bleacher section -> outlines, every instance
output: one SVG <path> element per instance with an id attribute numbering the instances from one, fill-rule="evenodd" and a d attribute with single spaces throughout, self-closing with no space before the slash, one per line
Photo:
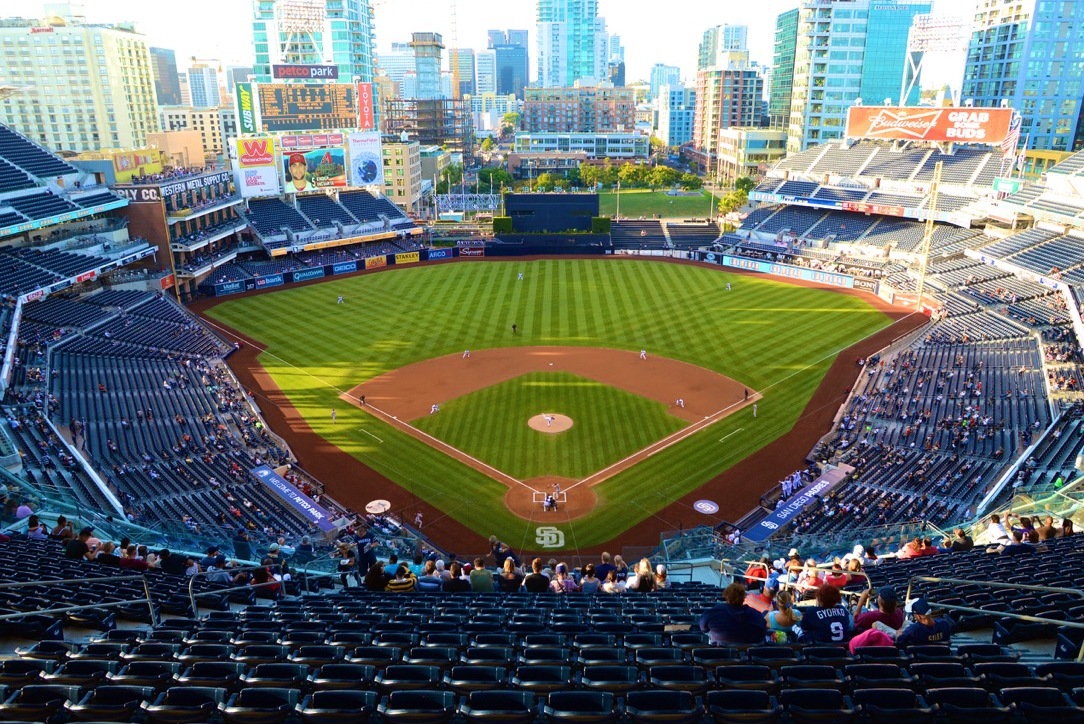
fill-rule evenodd
<path id="1" fill-rule="evenodd" d="M 77 174 L 78 170 L 30 141 L 7 126 L 0 125 L 0 157 L 38 178 L 49 179 L 70 174 Z"/>
<path id="2" fill-rule="evenodd" d="M 296 232 L 311 231 L 313 227 L 296 209 L 279 199 L 253 199 L 249 201 L 249 208 L 245 215 L 255 230 L 262 235 L 272 236 L 281 234 L 284 227 Z"/>
<path id="3" fill-rule="evenodd" d="M 615 249 L 664 249 L 668 247 L 661 221 L 622 221 L 613 223 L 611 229 L 611 239 Z"/>
<path id="4" fill-rule="evenodd" d="M 48 191 L 40 193 L 7 198 L 4 202 L 10 205 L 21 214 L 29 219 L 44 219 L 54 216 L 78 210 L 77 206 L 64 199 L 59 197 Z"/>
<path id="5" fill-rule="evenodd" d="M 671 243 L 674 248 L 685 249 L 690 249 L 710 246 L 721 235 L 717 226 L 711 223 L 667 222 L 666 229 Z"/>
<path id="6" fill-rule="evenodd" d="M 4 193 L 23 189 L 32 188 L 35 186 L 34 180 L 24 172 L 2 159 L 0 159 L 0 193 Z"/>
<path id="7" fill-rule="evenodd" d="M 319 194 L 299 196 L 297 200 L 300 211 L 318 228 L 329 226 L 336 221 L 344 225 L 352 225 L 359 222 L 345 209 L 328 196 Z"/>

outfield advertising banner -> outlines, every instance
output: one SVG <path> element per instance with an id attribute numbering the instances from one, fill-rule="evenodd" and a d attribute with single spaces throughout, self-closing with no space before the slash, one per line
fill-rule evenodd
<path id="1" fill-rule="evenodd" d="M 283 168 L 286 181 L 285 188 L 287 193 L 296 193 L 328 188 L 346 187 L 346 176 L 344 148 L 328 148 L 303 152 L 283 153 Z"/>
<path id="2" fill-rule="evenodd" d="M 352 133 L 348 134 L 348 143 L 350 162 L 350 177 L 351 185 L 356 186 L 384 185 L 383 162 L 380 133 L 376 131 Z"/>
<path id="3" fill-rule="evenodd" d="M 416 263 L 420 261 L 420 252 L 416 251 L 408 252 L 395 254 L 395 265 Z"/>
<path id="4" fill-rule="evenodd" d="M 833 466 L 829 465 L 817 479 L 794 493 L 768 516 L 743 534 L 746 540 L 752 542 L 762 542 L 793 520 L 814 500 L 826 497 L 854 468 L 848 465 Z"/>
<path id="5" fill-rule="evenodd" d="M 428 249 L 427 259 L 432 260 L 447 259 L 454 258 L 453 249 L 449 248 L 443 248 L 439 249 Z"/>
<path id="6" fill-rule="evenodd" d="M 723 255 L 721 265 L 730 267 L 790 278 L 821 283 L 844 288 L 854 288 L 854 278 L 848 275 L 827 272 L 796 266 L 768 262 L 763 260 Z"/>
<path id="7" fill-rule="evenodd" d="M 236 140 L 237 168 L 236 185 L 243 197 L 251 197 L 275 195 L 281 192 L 281 183 L 277 168 L 274 138 L 269 136 L 242 138 Z"/>
<path id="8" fill-rule="evenodd" d="M 365 258 L 365 269 L 373 269 L 387 266 L 387 258 L 384 256 L 378 256 L 374 257 Z"/>
<path id="9" fill-rule="evenodd" d="M 325 274 L 323 267 L 311 269 L 301 270 L 292 272 L 292 282 L 298 282 L 319 278 L 323 278 Z"/>
<path id="10" fill-rule="evenodd" d="M 253 86 L 252 82 L 236 83 L 235 95 L 238 129 L 241 134 L 253 134 L 257 132 L 257 123 L 254 103 Z"/>
<path id="11" fill-rule="evenodd" d="M 282 274 L 276 274 L 255 278 L 255 285 L 257 289 L 279 286 L 284 285 L 284 278 Z"/>
<path id="12" fill-rule="evenodd" d="M 246 290 L 246 286 L 244 281 L 235 281 L 231 282 L 226 282 L 215 285 L 215 295 L 220 296 L 238 293 L 242 292 Z"/>
<path id="13" fill-rule="evenodd" d="M 334 532 L 336 528 L 329 512 L 290 483 L 279 475 L 267 465 L 261 465 L 249 471 L 261 482 L 287 503 L 306 520 L 317 525 L 324 532 Z"/>
<path id="14" fill-rule="evenodd" d="M 371 83 L 357 83 L 357 95 L 359 116 L 358 117 L 358 128 L 367 131 L 371 131 L 376 129 L 374 106 L 373 88 Z"/>
<path id="15" fill-rule="evenodd" d="M 318 133 L 287 135 L 279 135 L 279 143 L 284 152 L 296 150 L 304 150 L 344 146 L 345 140 L 344 134 L 336 132 L 337 133 Z"/>
<path id="16" fill-rule="evenodd" d="M 460 247 L 459 254 L 462 257 L 483 257 L 485 254 L 485 247 Z"/>
<path id="17" fill-rule="evenodd" d="M 357 261 L 349 261 L 347 262 L 341 262 L 335 263 L 332 267 L 332 274 L 338 275 L 339 274 L 349 273 L 357 271 Z"/>
<path id="18" fill-rule="evenodd" d="M 849 108 L 846 132 L 847 138 L 853 138 L 976 143 L 999 145 L 1008 135 L 1014 111 L 1010 108 L 913 107 L 856 106 Z"/>

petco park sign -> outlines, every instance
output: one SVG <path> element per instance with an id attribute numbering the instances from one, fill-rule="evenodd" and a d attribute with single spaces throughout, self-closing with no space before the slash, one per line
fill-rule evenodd
<path id="1" fill-rule="evenodd" d="M 1001 143 L 1008 133 L 1013 111 L 1009 108 L 958 108 L 856 106 L 849 109 L 846 136 L 852 138 L 978 143 L 996 145 Z"/>

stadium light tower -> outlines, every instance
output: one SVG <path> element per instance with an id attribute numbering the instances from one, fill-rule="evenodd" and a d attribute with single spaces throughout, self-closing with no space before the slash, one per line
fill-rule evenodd
<path id="1" fill-rule="evenodd" d="M 916 15 L 909 32 L 907 51 L 901 83 L 899 106 L 906 106 L 908 98 L 919 82 L 926 52 L 958 52 L 962 49 L 966 51 L 968 41 L 970 36 L 971 22 L 968 18 L 961 16 L 947 16 L 928 14 Z"/>

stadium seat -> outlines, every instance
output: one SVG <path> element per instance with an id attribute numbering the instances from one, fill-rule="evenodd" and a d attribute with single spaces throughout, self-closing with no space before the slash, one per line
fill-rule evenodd
<path id="1" fill-rule="evenodd" d="M 453 667 L 444 674 L 443 681 L 445 685 L 460 695 L 466 695 L 472 692 L 486 690 L 494 690 L 508 687 L 508 673 L 505 668 L 497 666 L 471 665 L 459 665 Z"/>
<path id="2" fill-rule="evenodd" d="M 379 670 L 393 664 L 400 663 L 402 658 L 400 649 L 395 647 L 371 645 L 355 647 L 346 657 L 346 662 L 372 666 Z"/>
<path id="3" fill-rule="evenodd" d="M 302 689 L 308 686 L 309 667 L 303 664 L 287 663 L 262 663 L 255 666 L 241 677 L 240 685 L 244 688 L 285 688 Z"/>
<path id="4" fill-rule="evenodd" d="M 1021 663 L 1007 662 L 981 662 L 974 665 L 972 669 L 973 673 L 983 681 L 986 689 L 992 693 L 996 693 L 1005 688 L 1012 687 L 1033 687 L 1051 683 L 1052 678 L 1048 676 L 1040 676 L 1032 672 L 1029 667 Z"/>
<path id="5" fill-rule="evenodd" d="M 1002 703 L 1012 708 L 1023 721 L 1029 724 L 1048 724 L 1053 721 L 1062 722 L 1084 722 L 1084 707 L 1075 705 L 1065 693 L 1053 687 L 1027 686 L 1025 687 L 1008 687 L 998 693 Z"/>
<path id="6" fill-rule="evenodd" d="M 11 693 L 0 706 L 0 719 L 43 722 L 51 720 L 78 700 L 80 687 L 50 684 L 25 686 Z"/>
<path id="7" fill-rule="evenodd" d="M 934 707 L 935 712 L 953 722 L 970 722 L 992 724 L 999 722 L 1009 722 L 1011 718 L 1011 709 L 1000 705 L 994 695 L 978 687 L 945 687 L 928 689 L 926 695 L 927 702 Z"/>
<path id="8" fill-rule="evenodd" d="M 592 648 L 580 649 L 576 657 L 576 663 L 581 666 L 594 665 L 617 664 L 623 664 L 629 661 L 629 654 L 624 648 L 618 647 L 609 648 L 605 647 L 590 647 Z"/>
<path id="9" fill-rule="evenodd" d="M 583 668 L 580 681 L 582 686 L 589 689 L 609 692 L 620 695 L 638 688 L 641 684 L 641 677 L 639 669 L 635 666 L 623 665 L 588 665 Z"/>
<path id="10" fill-rule="evenodd" d="M 895 664 L 864 663 L 862 664 L 853 664 L 845 666 L 843 671 L 846 683 L 850 690 L 862 688 L 903 688 L 913 690 L 918 686 L 917 680 Z"/>
<path id="11" fill-rule="evenodd" d="M 129 686 L 115 686 L 108 685 L 96 687 L 86 693 L 78 703 L 68 707 L 72 716 L 81 721 L 107 721 L 112 722 L 129 721 L 140 712 L 144 704 L 150 702 L 155 690 L 149 687 Z"/>
<path id="12" fill-rule="evenodd" d="M 530 724 L 535 716 L 535 697 L 531 692 L 504 690 L 471 691 L 459 705 L 458 711 L 467 721 L 479 724 Z"/>
<path id="13" fill-rule="evenodd" d="M 754 690 L 764 691 L 773 694 L 778 693 L 781 685 L 781 680 L 777 672 L 768 666 L 760 664 L 740 664 L 732 666 L 720 667 L 716 669 L 716 679 L 720 686 L 725 689 Z"/>
<path id="14" fill-rule="evenodd" d="M 910 661 L 909 657 L 894 646 L 862 646 L 855 649 L 854 654 L 862 663 L 885 663 L 894 664 L 900 666 L 906 666 Z"/>
<path id="15" fill-rule="evenodd" d="M 625 712 L 629 719 L 637 724 L 690 724 L 697 721 L 703 716 L 704 710 L 698 698 L 691 691 L 661 689 L 663 690 L 643 690 L 629 692 L 626 697 Z"/>
<path id="16" fill-rule="evenodd" d="M 150 687 L 157 691 L 161 691 L 176 683 L 180 672 L 180 666 L 179 662 L 148 660 L 134 660 L 115 673 L 107 675 L 107 679 L 113 684 Z"/>
<path id="17" fill-rule="evenodd" d="M 517 657 L 519 663 L 527 665 L 559 664 L 568 662 L 572 658 L 570 650 L 566 648 L 558 647 L 539 646 L 537 647 L 529 647 L 522 650 Z"/>
<path id="18" fill-rule="evenodd" d="M 663 647 L 644 647 L 633 650 L 634 661 L 644 670 L 652 666 L 668 664 L 673 664 L 684 663 L 686 656 L 685 652 L 681 648 Z"/>
<path id="19" fill-rule="evenodd" d="M 800 652 L 803 659 L 810 664 L 826 665 L 838 668 L 856 662 L 856 660 L 845 647 L 839 646 L 811 645 L 803 648 Z"/>
<path id="20" fill-rule="evenodd" d="M 1055 661 L 1046 663 L 1037 664 L 1034 668 L 1036 675 L 1041 677 L 1050 676 L 1052 684 L 1064 692 L 1070 692 L 1079 687 L 1084 687 L 1084 662 L 1070 661 Z"/>
<path id="21" fill-rule="evenodd" d="M 360 724 L 368 720 L 375 711 L 378 698 L 377 692 L 347 689 L 316 690 L 296 707 L 302 721 L 308 724 L 321 724 L 326 721 L 335 724 Z"/>
<path id="22" fill-rule="evenodd" d="M 225 689 L 206 687 L 173 687 L 160 694 L 153 704 L 146 706 L 147 717 L 152 721 L 164 724 L 183 724 L 210 721 L 223 707 L 228 693 Z"/>
<path id="23" fill-rule="evenodd" d="M 282 688 L 245 688 L 230 697 L 222 711 L 223 718 L 227 724 L 280 724 L 293 713 L 298 703 L 299 693 L 296 689 Z"/>
<path id="24" fill-rule="evenodd" d="M 241 678 L 245 670 L 244 664 L 238 662 L 220 661 L 201 661 L 194 664 L 184 671 L 178 678 L 178 684 L 182 686 L 221 688 L 232 692 L 240 687 Z"/>
<path id="25" fill-rule="evenodd" d="M 383 691 L 408 690 L 440 687 L 441 683 L 441 669 L 437 667 L 407 664 L 394 664 L 377 671 L 374 681 Z"/>
<path id="26" fill-rule="evenodd" d="M 825 665 L 804 664 L 779 667 L 779 671 L 784 687 L 791 688 L 822 688 L 842 690 L 844 682 L 842 677 L 836 669 L 831 666 Z"/>
<path id="27" fill-rule="evenodd" d="M 938 662 L 926 662 L 924 663 L 911 663 L 908 668 L 909 672 L 920 680 L 926 688 L 973 687 L 981 686 L 982 682 L 980 678 L 974 675 L 960 663 Z"/>
<path id="28" fill-rule="evenodd" d="M 512 677 L 512 683 L 515 687 L 539 694 L 551 692 L 567 687 L 572 678 L 572 669 L 567 666 L 543 665 L 522 665 L 517 667 Z"/>
<path id="29" fill-rule="evenodd" d="M 798 688 L 781 690 L 780 699 L 784 709 L 788 713 L 795 724 L 804 724 L 808 722 L 842 722 L 856 720 L 857 712 L 850 699 L 838 691 L 826 689 L 817 689 Z"/>
<path id="30" fill-rule="evenodd" d="M 717 724 L 771 724 L 779 720 L 782 710 L 774 696 L 763 690 L 723 689 L 708 692 L 705 699 L 707 711 Z"/>
<path id="31" fill-rule="evenodd" d="M 566 691 L 554 690 L 548 696 L 542 710 L 546 720 L 568 724 L 611 724 L 620 716 L 620 711 L 615 707 L 614 696 L 611 692 L 597 691 Z"/>
<path id="32" fill-rule="evenodd" d="M 56 662 L 48 659 L 13 658 L 0 662 L 0 686 L 4 686 L 11 690 L 27 685 L 38 683 L 43 683 L 43 674 L 53 671 L 56 667 Z"/>
<path id="33" fill-rule="evenodd" d="M 314 691 L 343 689 L 347 690 L 375 688 L 375 668 L 367 665 L 346 663 L 328 663 L 318 668 L 310 676 L 310 685 Z"/>
<path id="34" fill-rule="evenodd" d="M 711 646 L 693 649 L 690 653 L 691 663 L 711 669 L 738 664 L 744 660 L 741 650 L 736 648 Z"/>
<path id="35" fill-rule="evenodd" d="M 928 707 L 922 697 L 907 688 L 862 688 L 853 692 L 853 701 L 869 721 L 879 724 L 909 724 L 913 722 L 930 722 L 934 720 L 932 708 Z"/>
<path id="36" fill-rule="evenodd" d="M 103 681 L 107 675 L 116 671 L 119 667 L 117 661 L 87 659 L 69 659 L 51 673 L 43 674 L 46 683 L 82 687 L 89 687 L 94 686 Z"/>
<path id="37" fill-rule="evenodd" d="M 443 724 L 455 714 L 455 695 L 449 691 L 410 689 L 392 691 L 378 706 L 378 713 L 388 721 L 403 724 Z"/>
<path id="38" fill-rule="evenodd" d="M 784 666 L 800 664 L 799 654 L 794 649 L 784 646 L 752 646 L 747 651 L 747 656 L 750 663 L 765 665 L 777 670 Z"/>

